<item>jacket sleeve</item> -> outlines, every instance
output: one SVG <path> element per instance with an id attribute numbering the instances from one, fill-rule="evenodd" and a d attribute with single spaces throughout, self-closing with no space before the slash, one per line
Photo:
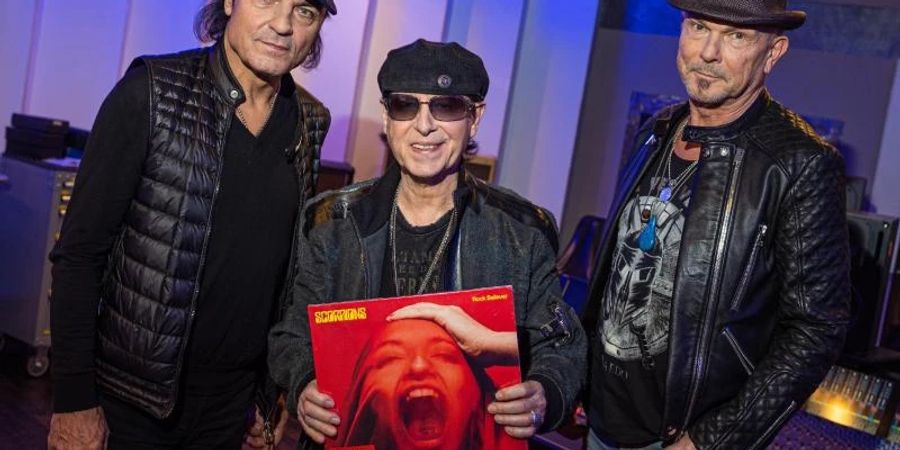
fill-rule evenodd
<path id="1" fill-rule="evenodd" d="M 849 317 L 850 293 L 848 232 L 846 223 L 843 160 L 832 150 L 811 157 L 788 192 L 775 229 L 774 253 L 778 287 L 778 313 L 780 318 L 769 350 L 737 395 L 729 402 L 703 416 L 688 429 L 691 437 L 698 449 L 717 448 L 761 448 L 771 440 L 793 411 L 800 406 L 822 380 L 841 350 Z"/>
<path id="2" fill-rule="evenodd" d="M 581 389 L 585 376 L 587 350 L 586 337 L 576 313 L 562 300 L 560 282 L 555 266 L 555 253 L 547 239 L 541 233 L 535 233 L 531 251 L 530 270 L 530 282 L 527 301 L 527 313 L 524 330 L 520 326 L 520 334 L 524 332 L 528 336 L 520 337 L 520 350 L 526 371 L 526 379 L 540 382 L 544 389 L 547 405 L 544 423 L 540 431 L 556 429 L 574 409 L 576 396 Z"/>
<path id="3" fill-rule="evenodd" d="M 315 378 L 313 357 L 307 309 L 310 304 L 321 303 L 331 289 L 332 282 L 323 241 L 314 229 L 309 238 L 301 236 L 298 247 L 298 272 L 295 278 L 291 304 L 287 307 L 283 319 L 272 328 L 269 337 L 268 363 L 271 376 L 280 387 L 286 390 L 288 412 L 296 415 L 298 395 L 307 384 Z"/>

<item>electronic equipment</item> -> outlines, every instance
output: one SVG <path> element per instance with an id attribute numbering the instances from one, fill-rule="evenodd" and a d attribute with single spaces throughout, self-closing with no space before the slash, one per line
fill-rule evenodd
<path id="1" fill-rule="evenodd" d="M 477 155 L 463 156 L 463 165 L 466 170 L 474 176 L 489 183 L 493 183 L 495 180 L 496 168 L 496 158 L 492 157 Z"/>
<path id="2" fill-rule="evenodd" d="M 847 335 L 844 352 L 851 354 L 862 354 L 873 350 L 882 345 L 884 338 L 884 328 L 888 310 L 894 260 L 894 248 L 898 227 L 899 218 L 860 212 L 847 212 L 847 218 L 850 244 L 851 276 L 853 303 L 853 320 Z"/>
<path id="3" fill-rule="evenodd" d="M 835 423 L 874 435 L 885 437 L 892 421 L 896 405 L 895 380 L 864 373 L 840 366 L 833 366 L 817 389 L 806 402 L 804 409 L 809 413 Z"/>
<path id="4" fill-rule="evenodd" d="M 865 201 L 865 194 L 867 182 L 866 178 L 860 177 L 846 177 L 846 211 L 859 211 L 864 209 Z"/>
<path id="5" fill-rule="evenodd" d="M 343 188 L 353 182 L 354 169 L 350 164 L 343 162 L 320 160 L 317 183 L 316 184 L 316 193 Z"/>
<path id="6" fill-rule="evenodd" d="M 90 132 L 81 129 L 70 127 L 68 121 L 13 113 L 10 126 L 5 129 L 6 145 L 6 154 L 19 156 L 32 159 L 62 158 L 66 156 L 69 149 L 83 150 Z"/>
<path id="7" fill-rule="evenodd" d="M 11 337 L 33 346 L 37 351 L 28 359 L 26 369 L 29 374 L 36 377 L 45 374 L 49 366 L 48 351 L 50 346 L 49 303 L 51 285 L 50 264 L 47 257 L 59 236 L 59 231 L 68 206 L 75 180 L 75 167 L 55 164 L 7 155 L 0 166 L 8 177 L 8 182 L 0 188 L 0 333 L 0 337 Z"/>

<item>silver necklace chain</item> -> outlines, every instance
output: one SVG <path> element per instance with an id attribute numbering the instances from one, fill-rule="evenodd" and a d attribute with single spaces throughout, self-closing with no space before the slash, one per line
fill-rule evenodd
<path id="1" fill-rule="evenodd" d="M 274 93 L 270 100 L 267 114 L 262 125 L 258 131 L 260 134 L 267 124 L 270 119 L 273 112 L 275 102 L 277 98 L 280 91 L 280 84 L 278 88 Z M 235 110 L 237 116 L 240 121 L 249 131 L 253 132 L 250 128 L 246 119 L 240 109 L 240 104 Z"/>
<path id="2" fill-rule="evenodd" d="M 694 161 L 678 175 L 674 181 L 673 180 L 671 174 L 672 155 L 674 154 L 677 143 L 681 138 L 688 121 L 688 117 L 680 122 L 672 138 L 670 146 L 670 151 L 667 158 L 666 169 L 666 179 L 672 190 L 672 196 L 689 177 L 699 160 Z"/>
<path id="3" fill-rule="evenodd" d="M 445 251 L 456 222 L 457 214 L 457 209 L 454 205 L 448 224 L 438 248 L 434 255 L 427 271 L 420 284 L 417 294 L 422 294 L 426 287 L 442 256 Z M 396 219 L 398 208 L 399 187 L 395 192 L 389 223 L 389 243 L 392 254 L 392 265 L 394 286 L 396 295 L 400 295 L 397 271 L 396 240 Z"/>

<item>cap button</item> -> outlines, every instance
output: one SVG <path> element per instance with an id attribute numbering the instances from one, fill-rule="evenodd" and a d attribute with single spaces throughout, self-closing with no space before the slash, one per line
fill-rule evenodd
<path id="1" fill-rule="evenodd" d="M 449 75 L 443 74 L 437 78 L 437 82 L 438 86 L 445 89 L 451 86 L 452 82 L 452 78 Z"/>

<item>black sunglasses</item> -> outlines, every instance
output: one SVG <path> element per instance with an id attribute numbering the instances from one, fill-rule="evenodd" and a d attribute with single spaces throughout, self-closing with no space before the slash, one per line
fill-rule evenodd
<path id="1" fill-rule="evenodd" d="M 405 94 L 390 94 L 381 100 L 387 110 L 388 115 L 392 120 L 405 121 L 414 119 L 417 115 L 421 104 L 427 104 L 432 117 L 436 120 L 447 122 L 457 121 L 466 117 L 476 106 L 472 101 L 465 97 L 459 96 L 434 96 L 426 102 L 420 102 L 416 96 Z"/>

